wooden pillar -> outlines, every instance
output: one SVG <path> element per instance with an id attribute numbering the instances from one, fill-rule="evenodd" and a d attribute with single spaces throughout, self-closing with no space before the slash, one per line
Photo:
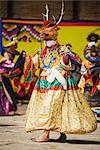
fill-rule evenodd
<path id="1" fill-rule="evenodd" d="M 73 1 L 73 18 L 74 20 L 78 20 L 79 18 L 79 1 Z"/>
<path id="2" fill-rule="evenodd" d="M 8 16 L 9 17 L 11 17 L 9 18 L 13 17 L 12 11 L 13 5 L 13 1 L 10 1 L 8 0 L 7 7 L 8 14 L 7 12 Z"/>

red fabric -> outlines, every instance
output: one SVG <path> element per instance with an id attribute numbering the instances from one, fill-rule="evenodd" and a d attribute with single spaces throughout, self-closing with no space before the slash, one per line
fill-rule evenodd
<path id="1" fill-rule="evenodd" d="M 15 75 L 13 74 L 18 74 L 22 71 L 18 68 L 17 69 L 12 72 L 11 72 L 10 76 Z"/>
<path id="2" fill-rule="evenodd" d="M 30 56 L 29 58 L 30 59 L 28 63 L 28 64 L 24 73 L 24 78 L 26 78 L 28 74 L 30 69 L 31 69 L 32 65 L 31 64 L 32 60 Z"/>

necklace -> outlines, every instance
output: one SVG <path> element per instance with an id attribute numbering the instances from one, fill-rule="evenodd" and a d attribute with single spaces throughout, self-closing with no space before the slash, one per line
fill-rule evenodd
<path id="1" fill-rule="evenodd" d="M 56 53 L 57 49 L 57 46 L 55 46 L 51 49 L 52 48 L 47 48 L 46 46 L 46 50 L 49 50 L 49 52 L 46 51 L 46 55 L 43 57 L 42 53 L 40 54 L 40 58 L 42 62 L 43 66 L 43 68 L 47 69 L 51 67 L 52 63 L 56 60 L 56 54 L 54 57 L 54 50 Z M 45 59 L 47 56 L 48 54 L 50 57 L 49 63 L 47 64 L 45 64 Z"/>

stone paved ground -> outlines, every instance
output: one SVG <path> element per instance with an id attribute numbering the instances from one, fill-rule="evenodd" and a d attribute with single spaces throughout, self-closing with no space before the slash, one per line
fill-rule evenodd
<path id="1" fill-rule="evenodd" d="M 33 133 L 26 133 L 24 127 L 24 121 L 25 117 L 24 115 L 22 116 L 10 116 L 0 117 L 0 150 L 100 150 L 100 123 L 98 123 L 98 126 L 96 131 L 92 133 L 83 135 L 68 135 L 67 141 L 65 143 L 49 142 L 39 143 L 33 142 L 29 139 L 33 136 L 37 136 L 41 133 L 37 131 Z M 59 133 L 52 132 L 50 135 L 50 138 L 55 139 L 59 137 Z M 23 108 L 24 108 L 25 111 L 25 106 L 20 107 Z"/>

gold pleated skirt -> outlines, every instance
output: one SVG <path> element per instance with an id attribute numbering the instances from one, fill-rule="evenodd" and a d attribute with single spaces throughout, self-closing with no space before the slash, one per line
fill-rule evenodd
<path id="1" fill-rule="evenodd" d="M 44 93 L 34 90 L 33 91 L 30 101 L 27 108 L 26 115 L 26 121 L 25 128 L 28 133 L 28 131 L 41 130 L 48 130 L 55 131 L 67 134 L 67 133 L 71 134 L 70 133 L 76 134 L 74 133 L 81 134 L 92 132 L 97 129 L 97 124 L 95 116 L 90 107 L 87 101 L 79 89 L 77 90 L 66 90 L 68 91 L 60 90 L 56 90 L 58 91 L 52 90 L 47 91 L 49 92 Z"/>

